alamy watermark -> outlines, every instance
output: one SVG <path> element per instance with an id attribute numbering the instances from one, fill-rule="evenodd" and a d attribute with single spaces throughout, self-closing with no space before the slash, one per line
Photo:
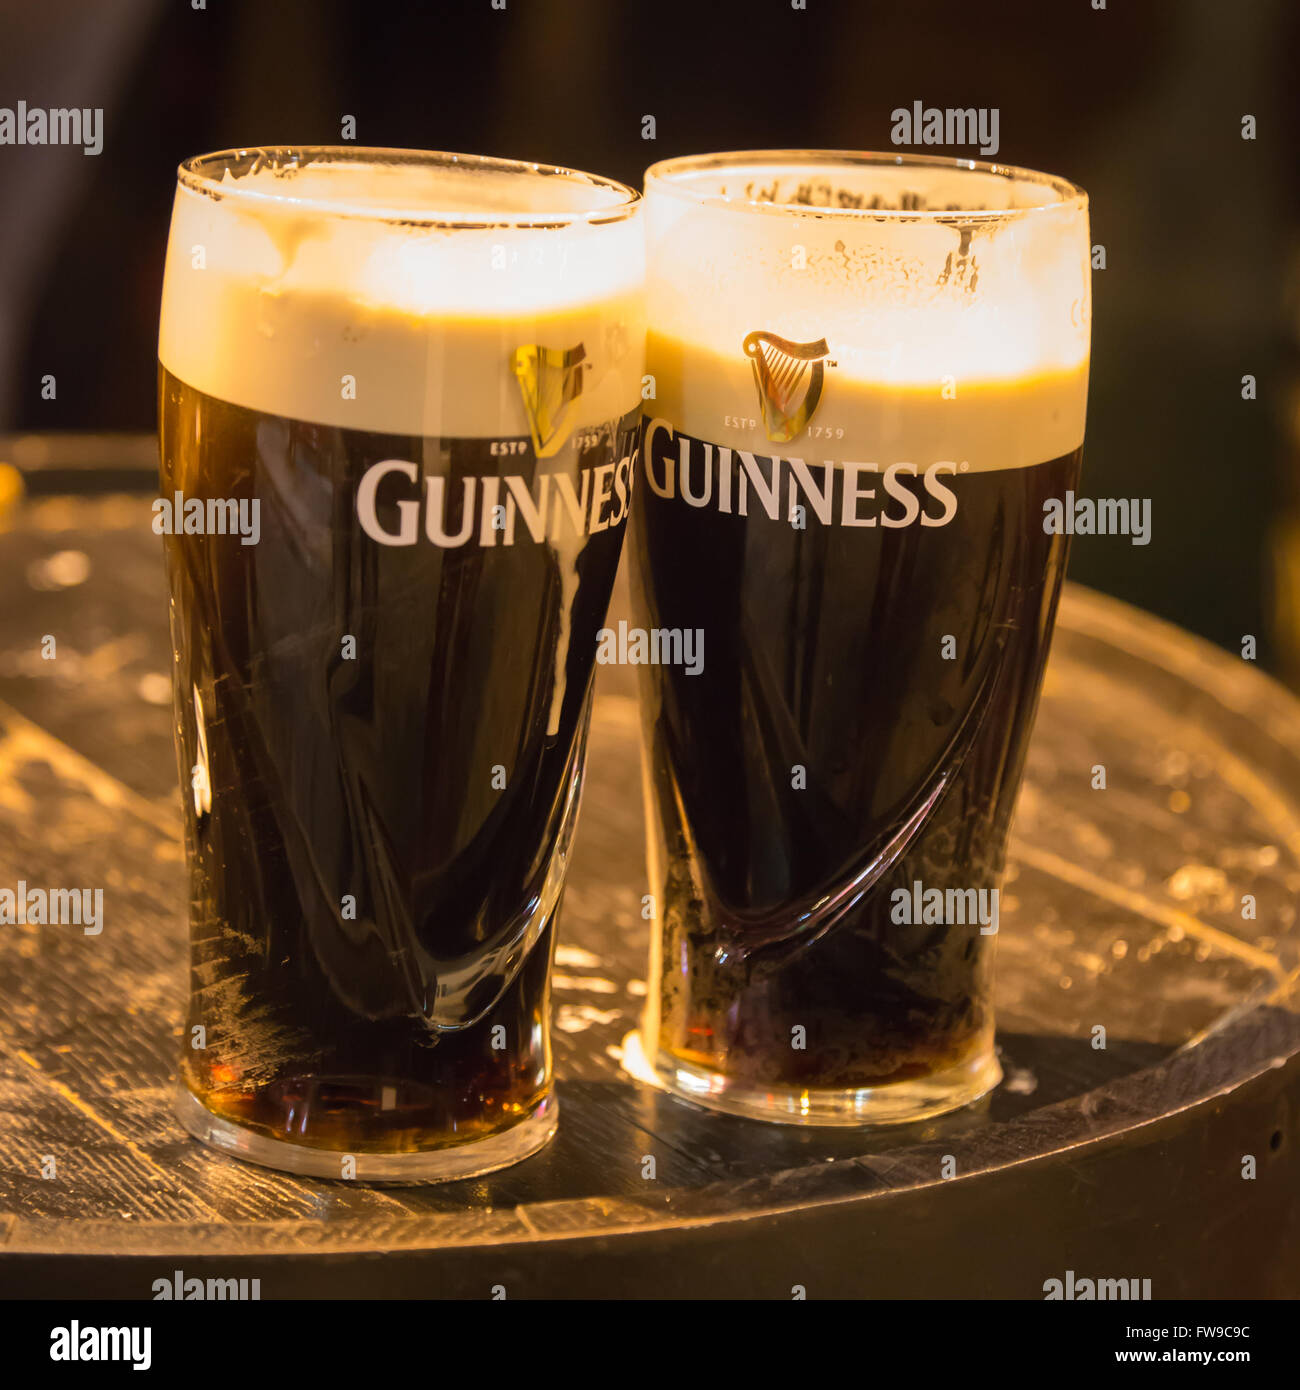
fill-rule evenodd
<path id="1" fill-rule="evenodd" d="M 81 925 L 84 935 L 98 935 L 103 929 L 103 889 L 77 888 L 29 888 L 25 880 L 19 880 L 16 889 L 0 888 L 0 925 Z"/>
<path id="2" fill-rule="evenodd" d="M 260 537 L 260 498 L 187 498 L 178 490 L 172 498 L 158 497 L 152 504 L 153 517 L 152 528 L 156 534 L 180 534 L 239 535 L 243 545 L 257 544 Z"/>
<path id="3" fill-rule="evenodd" d="M 985 157 L 996 156 L 1000 147 L 999 129 L 1000 108 L 927 108 L 918 100 L 909 108 L 896 108 L 891 113 L 891 140 L 894 145 L 978 145 L 978 152 Z"/>
<path id="4" fill-rule="evenodd" d="M 0 107 L 0 145 L 82 145 L 84 155 L 95 156 L 101 153 L 103 146 L 103 108 L 51 108 L 29 107 L 25 101 L 18 101 L 16 108 Z"/>
<path id="5" fill-rule="evenodd" d="M 990 935 L 998 932 L 1000 890 L 993 888 L 925 888 L 921 880 L 915 880 L 910 888 L 898 888 L 891 892 L 891 922 L 898 925 L 979 925 L 981 934 Z"/>
<path id="6" fill-rule="evenodd" d="M 1043 529 L 1045 534 L 1086 535 L 1128 535 L 1135 546 L 1146 546 L 1151 540 L 1151 500 L 1147 498 L 1097 498 L 1076 497 L 1074 491 L 1066 491 L 1064 498 L 1049 498 L 1043 504 L 1044 514 Z"/>
<path id="7" fill-rule="evenodd" d="M 68 1325 L 55 1326 L 50 1333 L 50 1360 L 55 1361 L 131 1361 L 133 1370 L 148 1370 L 151 1365 L 151 1328 L 135 1326 L 103 1327 L 84 1325 L 73 1319 Z"/>
<path id="8" fill-rule="evenodd" d="M 626 621 L 620 620 L 616 629 L 603 628 L 598 631 L 597 663 L 603 664 L 654 665 L 674 665 L 683 667 L 686 674 L 694 676 L 702 673 L 704 661 L 704 629 L 674 629 L 629 627 Z"/>
<path id="9" fill-rule="evenodd" d="M 1044 1301 L 1066 1300 L 1071 1301 L 1122 1301 L 1151 1300 L 1151 1278 L 1092 1278 L 1077 1276 L 1073 1270 L 1067 1270 L 1064 1279 L 1050 1278 L 1043 1283 Z"/>
<path id="10" fill-rule="evenodd" d="M 154 1301 L 257 1301 L 261 1299 L 260 1278 L 213 1278 L 187 1277 L 177 1268 L 170 1279 L 163 1277 L 152 1282 L 151 1287 Z"/>

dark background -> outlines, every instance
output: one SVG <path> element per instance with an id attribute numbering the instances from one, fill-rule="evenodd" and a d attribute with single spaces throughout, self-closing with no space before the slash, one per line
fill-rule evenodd
<path id="1" fill-rule="evenodd" d="M 339 143 L 342 117 L 356 117 L 356 143 L 471 151 L 574 165 L 637 183 L 648 162 L 680 153 L 746 147 L 890 148 L 891 109 L 912 104 L 1000 108 L 1000 161 L 1044 169 L 1081 183 L 1091 195 L 1093 242 L 1105 245 L 1107 268 L 1094 274 L 1093 364 L 1083 492 L 1153 499 L 1153 543 L 1135 548 L 1126 537 L 1076 538 L 1070 576 L 1145 606 L 1238 652 L 1243 634 L 1258 635 L 1262 663 L 1291 676 L 1296 668 L 1291 592 L 1300 591 L 1300 540 L 1292 536 L 1297 315 L 1300 6 L 1292 0 L 1106 0 L 1009 0 L 999 3 L 900 0 L 897 4 L 775 0 L 529 0 L 433 0 L 432 4 L 357 0 L 164 0 L 2 0 L 0 13 L 0 105 L 104 106 L 104 153 L 0 146 L 0 430 L 153 429 L 157 306 L 176 163 L 196 152 L 250 144 Z M 1256 376 L 1258 400 L 1241 400 L 1241 377 Z M 41 401 L 40 379 L 56 376 L 57 400 Z M 1240 138 L 1244 114 L 1259 122 L 1255 141 Z M 642 140 L 642 117 L 653 114 L 658 138 Z"/>

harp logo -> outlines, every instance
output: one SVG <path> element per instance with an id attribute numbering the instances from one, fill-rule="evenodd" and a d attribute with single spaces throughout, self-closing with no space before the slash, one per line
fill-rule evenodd
<path id="1" fill-rule="evenodd" d="M 825 339 L 804 343 L 796 343 L 771 333 L 756 331 L 746 335 L 742 348 L 751 361 L 765 433 L 770 442 L 784 443 L 796 439 L 807 427 L 817 409 L 824 381 L 824 361 L 830 352 Z"/>
<path id="2" fill-rule="evenodd" d="M 512 369 L 518 381 L 536 456 L 542 458 L 553 456 L 563 444 L 568 432 L 567 423 L 572 402 L 581 394 L 586 357 L 583 344 L 566 350 L 530 345 L 517 348 L 512 361 Z"/>

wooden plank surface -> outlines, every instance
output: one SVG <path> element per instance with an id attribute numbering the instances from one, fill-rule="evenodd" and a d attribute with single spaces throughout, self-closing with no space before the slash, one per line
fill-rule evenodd
<path id="1" fill-rule="evenodd" d="M 1300 725 L 1293 700 L 1247 667 L 1118 604 L 1073 590 L 1063 609 L 1018 817 L 999 940 L 998 1010 L 1005 1083 L 982 1106 L 924 1125 L 864 1133 L 801 1130 L 713 1116 L 654 1091 L 621 1070 L 622 1046 L 644 999 L 646 935 L 634 672 L 601 667 L 581 824 L 560 926 L 554 1029 L 561 1121 L 557 1140 L 534 1159 L 488 1177 L 441 1186 L 369 1187 L 293 1178 L 235 1162 L 188 1140 L 169 1113 L 188 959 L 179 806 L 171 738 L 165 584 L 145 497 L 33 498 L 0 550 L 0 584 L 8 600 L 0 624 L 0 882 L 103 885 L 105 930 L 91 937 L 72 927 L 4 927 L 0 956 L 0 1250 L 46 1255 L 164 1251 L 326 1252 L 491 1246 L 675 1226 L 898 1193 L 937 1182 L 936 1154 L 959 1154 L 964 1172 L 995 1172 L 1161 1121 L 1295 1057 L 1300 885 Z M 1087 773 L 1096 762 L 1108 766 L 1108 791 L 1093 792 Z M 1255 898 L 1256 918 L 1242 919 L 1242 896 Z M 44 660 L 42 640 L 53 635 L 58 656 Z M 653 1182 L 642 1176 L 645 1155 L 657 1160 Z"/>

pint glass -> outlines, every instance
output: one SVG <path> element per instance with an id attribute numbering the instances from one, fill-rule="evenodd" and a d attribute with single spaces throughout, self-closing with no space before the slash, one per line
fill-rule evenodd
<path id="1" fill-rule="evenodd" d="M 182 1051 L 180 1117 L 194 1135 L 247 1159 L 304 1174 L 400 1180 L 463 1177 L 511 1163 L 540 1148 L 555 1130 L 547 999 L 554 927 L 580 795 L 595 648 L 619 557 L 636 447 L 644 341 L 639 195 L 623 186 L 568 170 L 454 155 L 356 149 L 263 149 L 204 156 L 181 166 L 167 258 L 160 330 L 161 491 L 153 526 L 163 534 L 171 594 L 175 722 L 190 890 L 191 990 Z"/>
<path id="2" fill-rule="evenodd" d="M 914 1120 L 971 1102 L 998 1082 L 990 991 L 1004 853 L 1048 648 L 1068 544 L 1051 514 L 1079 478 L 1089 355 L 1090 276 L 1086 195 L 1058 178 L 966 161 L 840 153 L 762 152 L 679 159 L 647 172 L 647 399 L 633 521 L 637 617 L 665 655 L 641 668 L 649 874 L 655 921 L 642 1052 L 667 1087 L 713 1108 L 791 1123 L 852 1124 Z M 695 653 L 691 664 L 671 660 L 680 643 Z"/>

